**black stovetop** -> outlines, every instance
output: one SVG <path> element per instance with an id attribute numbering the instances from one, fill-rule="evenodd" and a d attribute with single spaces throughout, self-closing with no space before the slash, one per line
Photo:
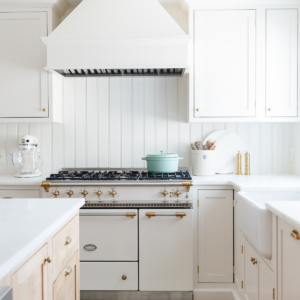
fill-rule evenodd
<path id="1" fill-rule="evenodd" d="M 144 180 L 148 181 L 153 180 L 192 180 L 191 176 L 188 171 L 183 171 L 179 170 L 178 172 L 170 173 L 153 173 L 145 171 L 131 170 L 84 170 L 77 170 L 73 171 L 71 170 L 69 171 L 60 171 L 56 174 L 52 174 L 45 180 L 57 181 L 68 180 L 74 181 L 78 180 L 82 181 L 89 180 L 95 181 L 114 180 Z"/>

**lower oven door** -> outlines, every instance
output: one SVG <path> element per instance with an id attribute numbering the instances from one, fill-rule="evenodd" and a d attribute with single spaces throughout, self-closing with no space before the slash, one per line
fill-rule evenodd
<path id="1" fill-rule="evenodd" d="M 80 216 L 80 261 L 138 261 L 138 211 L 135 209 L 81 209 L 79 214 Z"/>
<path id="2" fill-rule="evenodd" d="M 141 291 L 193 291 L 193 238 L 192 215 L 192 210 L 184 209 L 139 209 L 139 287 Z"/>

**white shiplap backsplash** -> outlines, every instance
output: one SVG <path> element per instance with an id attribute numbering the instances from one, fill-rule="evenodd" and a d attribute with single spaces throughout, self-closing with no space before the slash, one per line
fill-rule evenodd
<path id="1" fill-rule="evenodd" d="M 144 167 L 144 162 L 140 159 L 146 154 L 160 151 L 175 152 L 184 157 L 180 162 L 180 166 L 189 166 L 189 154 L 191 141 L 202 140 L 209 134 L 215 130 L 226 129 L 236 132 L 244 141 L 248 147 L 251 154 L 251 173 L 289 173 L 293 169 L 288 159 L 289 149 L 292 142 L 292 124 L 279 123 L 188 123 L 188 78 L 152 78 L 134 77 L 116 78 L 91 78 L 65 79 L 64 89 L 63 124 L 0 124 L 0 149 L 5 149 L 6 153 L 17 148 L 19 136 L 29 133 L 37 136 L 40 142 L 40 146 L 44 159 L 43 173 L 47 174 L 58 171 L 63 167 Z M 0 164 L 0 174 L 14 174 L 14 170 L 8 154 L 6 154 L 6 164 Z"/>

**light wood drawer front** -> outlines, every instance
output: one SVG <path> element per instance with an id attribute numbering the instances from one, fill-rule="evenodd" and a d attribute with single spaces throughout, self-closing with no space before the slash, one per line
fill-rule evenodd
<path id="1" fill-rule="evenodd" d="M 64 258 L 71 249 L 79 239 L 79 218 L 80 217 L 76 216 L 59 231 L 53 238 L 53 269 L 52 271 L 54 272 Z"/>
<path id="2" fill-rule="evenodd" d="M 83 290 L 138 290 L 138 262 L 80 262 L 80 289 Z"/>

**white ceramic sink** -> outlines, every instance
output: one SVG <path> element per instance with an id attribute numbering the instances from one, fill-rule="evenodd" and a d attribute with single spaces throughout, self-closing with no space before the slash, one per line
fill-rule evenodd
<path id="1" fill-rule="evenodd" d="M 265 203 L 271 201 L 300 201 L 300 192 L 239 192 L 237 197 L 238 201 L 237 210 L 237 222 L 238 226 L 243 233 L 249 240 L 265 258 L 270 259 L 272 258 L 272 213 L 267 210 Z"/>

